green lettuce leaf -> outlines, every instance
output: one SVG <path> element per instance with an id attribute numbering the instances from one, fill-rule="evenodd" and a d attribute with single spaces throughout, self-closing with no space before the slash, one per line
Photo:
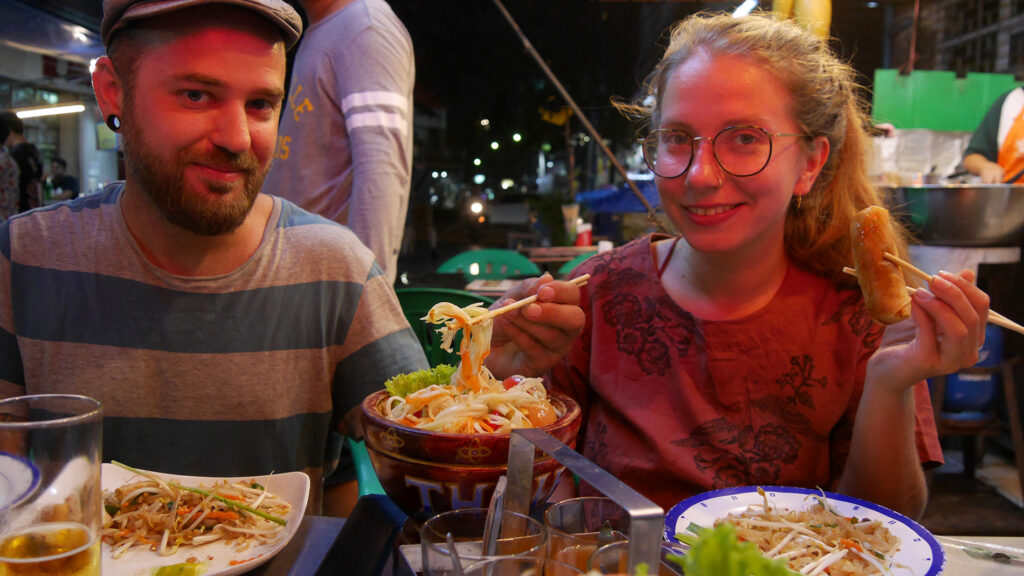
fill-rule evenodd
<path id="1" fill-rule="evenodd" d="M 695 532 L 697 536 L 686 533 L 676 534 L 677 539 L 692 546 L 684 556 L 668 556 L 681 566 L 687 576 L 800 576 L 795 572 L 789 569 L 783 560 L 765 558 L 753 542 L 739 542 L 734 525 L 724 523 L 712 528 L 703 528 L 694 524 L 689 525 L 688 530 Z"/>
<path id="2" fill-rule="evenodd" d="M 385 386 L 389 393 L 394 396 L 403 397 L 434 384 L 441 385 L 448 385 L 456 368 L 445 363 L 428 370 L 422 370 L 406 374 L 400 374 L 386 381 Z"/>

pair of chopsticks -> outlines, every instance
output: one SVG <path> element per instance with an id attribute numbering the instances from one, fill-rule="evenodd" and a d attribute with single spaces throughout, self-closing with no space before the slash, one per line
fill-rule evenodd
<path id="1" fill-rule="evenodd" d="M 472 318 L 467 324 L 474 325 L 493 318 L 500 315 L 520 308 L 529 305 L 537 300 L 537 294 L 533 295 L 510 304 L 490 311 L 482 315 Z M 570 281 L 571 285 L 582 286 L 586 284 L 590 276 L 589 274 L 584 274 Z"/>
<path id="2" fill-rule="evenodd" d="M 912 264 L 894 255 L 887 253 L 883 253 L 884 258 L 895 264 L 926 282 L 931 282 L 934 277 L 921 270 Z M 1024 327 L 1019 324 L 1000 314 L 994 310 L 989 309 L 988 322 L 1024 335 Z M 857 277 L 857 271 L 851 268 L 844 267 L 843 272 Z M 907 289 L 910 294 L 916 293 L 917 289 L 908 286 Z"/>

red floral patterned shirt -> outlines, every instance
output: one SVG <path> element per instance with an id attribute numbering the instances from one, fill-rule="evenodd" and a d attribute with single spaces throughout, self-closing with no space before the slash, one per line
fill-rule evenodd
<path id="1" fill-rule="evenodd" d="M 551 374 L 551 387 L 579 399 L 585 415 L 578 446 L 584 455 L 667 510 L 686 497 L 706 490 L 743 485 L 782 485 L 829 488 L 838 479 L 848 453 L 852 427 L 862 389 L 867 361 L 878 345 L 883 329 L 867 315 L 859 289 L 840 289 L 827 280 L 791 265 L 777 294 L 764 309 L 737 321 L 707 321 L 694 318 L 671 299 L 660 283 L 651 243 L 661 238 L 649 236 L 590 259 L 576 269 L 573 275 L 592 274 L 580 302 L 588 317 L 583 333 Z M 917 447 L 923 465 L 936 465 L 942 458 L 926 383 L 916 387 Z"/>

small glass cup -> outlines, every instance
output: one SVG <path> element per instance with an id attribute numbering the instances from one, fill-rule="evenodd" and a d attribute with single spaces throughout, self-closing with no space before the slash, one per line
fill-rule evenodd
<path id="1" fill-rule="evenodd" d="M 100 576 L 101 478 L 102 413 L 100 402 L 87 397 L 71 395 L 37 395 L 11 398 L 0 402 L 0 476 L 8 481 L 7 489 L 0 494 L 0 576 L 16 575 L 57 574 L 64 576 Z"/>
<path id="2" fill-rule="evenodd" d="M 627 511 L 608 497 L 582 497 L 567 500 L 553 504 L 545 511 L 545 525 L 548 531 L 548 557 L 554 560 L 570 564 L 582 570 L 587 570 L 589 557 L 601 546 L 614 542 L 627 540 L 630 519 Z"/>
<path id="3" fill-rule="evenodd" d="M 472 565 L 465 569 L 464 576 L 577 576 L 585 574 L 582 570 L 567 564 L 544 558 L 520 557 L 505 557 L 486 560 Z"/>
<path id="4" fill-rule="evenodd" d="M 628 575 L 628 541 L 619 541 L 602 546 L 592 553 L 588 561 L 588 571 L 594 572 L 604 575 Z M 677 546 L 664 542 L 661 546 L 660 558 L 660 564 L 657 572 L 648 569 L 648 574 L 662 576 L 681 576 L 683 572 L 680 565 L 668 559 L 668 555 L 683 555 L 687 551 L 687 547 Z"/>
<path id="5" fill-rule="evenodd" d="M 500 533 L 497 540 L 495 553 L 491 555 L 484 554 L 483 539 L 488 509 L 484 508 L 464 508 L 445 512 L 432 517 L 425 522 L 420 531 L 424 576 L 454 576 L 453 559 L 447 540 L 448 533 L 452 535 L 460 562 L 463 568 L 490 558 L 516 556 L 543 558 L 545 554 L 547 533 L 542 523 L 528 516 L 508 511 L 502 512 Z"/>

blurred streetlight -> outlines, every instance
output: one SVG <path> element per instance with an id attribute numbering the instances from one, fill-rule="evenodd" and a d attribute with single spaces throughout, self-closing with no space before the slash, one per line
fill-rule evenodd
<path id="1" fill-rule="evenodd" d="M 491 149 L 494 150 L 498 150 L 499 148 L 499 143 L 496 141 L 492 141 L 490 145 Z"/>
<path id="2" fill-rule="evenodd" d="M 517 133 L 514 133 L 512 137 L 513 141 L 515 142 L 519 142 L 523 139 L 522 138 L 521 134 Z"/>

